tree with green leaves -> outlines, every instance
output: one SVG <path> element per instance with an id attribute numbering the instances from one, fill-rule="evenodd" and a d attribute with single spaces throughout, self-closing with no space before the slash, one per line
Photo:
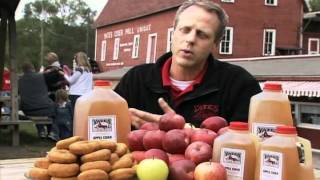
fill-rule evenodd
<path id="1" fill-rule="evenodd" d="M 311 7 L 312 11 L 320 11 L 320 0 L 310 0 L 309 3 Z"/>
<path id="2" fill-rule="evenodd" d="M 24 8 L 24 18 L 20 19 L 17 23 L 18 46 L 17 55 L 17 59 L 21 61 L 32 61 L 37 67 L 41 66 L 43 56 L 50 51 L 56 52 L 59 56 L 62 63 L 72 65 L 73 54 L 79 51 L 83 51 L 87 53 L 89 57 L 93 57 L 94 51 L 94 39 L 95 34 L 92 26 L 96 12 L 91 10 L 86 3 L 81 0 L 35 0 L 37 1 L 26 4 Z"/>

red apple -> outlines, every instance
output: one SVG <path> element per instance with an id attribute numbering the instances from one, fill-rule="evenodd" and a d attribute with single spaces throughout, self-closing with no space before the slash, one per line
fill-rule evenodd
<path id="1" fill-rule="evenodd" d="M 208 161 L 212 158 L 212 154 L 213 150 L 211 146 L 204 142 L 200 141 L 196 141 L 196 142 L 191 143 L 187 148 L 185 152 L 185 156 L 187 160 L 188 159 L 192 161 L 196 164 L 202 163 L 203 162 Z"/>
<path id="2" fill-rule="evenodd" d="M 185 128 L 183 129 L 185 133 L 186 133 L 189 138 L 191 138 L 191 137 L 195 130 L 194 128 Z"/>
<path id="3" fill-rule="evenodd" d="M 218 136 L 224 134 L 226 132 L 228 132 L 226 131 L 230 128 L 227 126 L 225 127 L 224 127 L 220 129 L 219 128 L 218 135 Z"/>
<path id="4" fill-rule="evenodd" d="M 222 128 L 226 126 L 228 126 L 228 122 L 222 117 L 218 116 L 211 116 L 206 119 L 201 123 L 200 128 L 204 128 L 209 129 L 215 132 L 218 132 L 220 128 Z"/>
<path id="5" fill-rule="evenodd" d="M 156 159 L 160 159 L 166 162 L 167 166 L 169 163 L 169 158 L 167 154 L 167 153 L 160 149 L 151 149 L 147 151 L 146 151 L 144 155 L 145 159 L 149 159 L 152 158 Z"/>
<path id="6" fill-rule="evenodd" d="M 174 129 L 183 129 L 185 124 L 185 120 L 183 116 L 180 115 L 173 112 L 169 112 L 162 115 L 159 122 L 159 126 L 160 130 L 167 131 Z"/>
<path id="7" fill-rule="evenodd" d="M 145 151 L 133 151 L 132 153 L 131 151 L 134 161 L 136 161 L 138 163 L 143 160 L 145 159 Z"/>
<path id="8" fill-rule="evenodd" d="M 190 141 L 191 139 L 191 142 L 201 141 L 206 143 L 210 145 L 211 146 L 213 146 L 214 139 L 218 136 L 214 131 L 207 129 L 197 129 L 196 131 L 195 129 L 192 135 Z"/>
<path id="9" fill-rule="evenodd" d="M 131 152 L 132 151 L 141 151 L 145 150 L 144 147 L 143 142 L 143 138 L 147 131 L 145 130 L 136 130 L 129 132 L 127 137 L 128 141 L 128 146 Z"/>
<path id="10" fill-rule="evenodd" d="M 165 150 L 169 153 L 176 154 L 183 154 L 190 141 L 188 137 L 184 131 L 180 129 L 175 129 L 171 130 L 166 133 L 162 142 L 162 146 L 164 150 Z"/>
<path id="11" fill-rule="evenodd" d="M 144 123 L 142 126 L 141 125 L 139 129 L 142 129 L 150 131 L 153 130 L 158 130 L 159 128 L 159 127 L 158 123 L 155 123 L 148 122 Z"/>
<path id="12" fill-rule="evenodd" d="M 173 154 L 167 153 L 169 158 L 169 164 L 171 164 L 176 161 L 182 160 L 186 160 L 185 156 L 183 155 L 185 154 Z"/>
<path id="13" fill-rule="evenodd" d="M 169 166 L 169 180 L 193 180 L 194 178 L 194 170 L 196 166 L 192 161 L 188 160 L 180 160 L 173 163 Z"/>
<path id="14" fill-rule="evenodd" d="M 225 169 L 220 163 L 210 162 L 204 162 L 197 165 L 194 171 L 194 179 L 197 180 L 227 180 L 227 174 Z"/>
<path id="15" fill-rule="evenodd" d="M 157 130 L 147 131 L 143 138 L 143 145 L 146 150 L 154 148 L 160 149 L 164 149 L 162 147 L 162 142 L 166 133 L 166 132 L 159 130 Z"/>

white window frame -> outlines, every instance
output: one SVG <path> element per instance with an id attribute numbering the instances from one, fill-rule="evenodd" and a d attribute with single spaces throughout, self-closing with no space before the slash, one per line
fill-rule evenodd
<path id="1" fill-rule="evenodd" d="M 156 52 L 157 48 L 157 33 L 153 33 L 148 35 L 148 39 L 147 50 L 146 63 L 152 63 L 152 61 L 150 61 L 153 59 L 156 60 L 155 58 L 157 51 Z M 152 59 L 151 60 L 151 53 L 153 51 L 151 50 L 152 46 L 152 37 L 155 37 L 154 48 L 154 53 Z"/>
<path id="2" fill-rule="evenodd" d="M 308 54 L 319 54 L 320 52 L 319 53 L 320 39 L 318 38 L 308 38 Z M 316 51 L 313 51 L 311 48 L 311 43 L 313 42 L 317 43 L 317 47 Z"/>
<path id="3" fill-rule="evenodd" d="M 294 106 L 294 117 L 296 121 L 296 123 L 298 127 L 302 127 L 306 125 L 306 123 L 302 123 L 301 116 L 303 107 L 301 107 L 307 105 L 312 106 L 319 107 L 320 109 L 320 105 L 318 103 L 304 102 L 291 101 L 290 103 Z M 319 129 L 320 127 L 320 125 L 318 124 L 308 124 L 310 129 L 310 126 Z"/>
<path id="4" fill-rule="evenodd" d="M 233 52 L 233 27 L 226 27 L 224 34 L 225 34 L 220 42 L 219 51 L 220 54 L 232 54 Z M 228 48 L 230 50 L 226 51 L 221 48 L 223 48 L 222 44 L 225 43 L 229 43 Z M 228 31 L 229 33 L 229 39 L 226 39 L 228 36 L 225 36 L 227 33 Z"/>
<path id="5" fill-rule="evenodd" d="M 138 58 L 139 53 L 140 39 L 140 34 L 136 34 L 138 35 L 134 35 L 132 49 L 132 58 Z"/>
<path id="6" fill-rule="evenodd" d="M 264 29 L 263 38 L 263 47 L 262 52 L 263 56 L 270 56 L 275 55 L 275 51 L 276 39 L 276 30 L 274 29 Z M 271 33 L 272 37 L 271 42 L 269 42 L 265 42 L 266 38 L 267 33 L 268 34 Z M 266 51 L 265 52 L 266 44 L 268 43 L 269 46 L 270 44 L 271 43 L 271 49 Z M 271 51 L 271 53 L 265 53 L 268 52 Z"/>
<path id="7" fill-rule="evenodd" d="M 173 27 L 169 28 L 168 27 L 167 36 L 167 43 L 166 52 L 167 52 L 171 51 L 172 41 L 174 29 Z"/>
<path id="8" fill-rule="evenodd" d="M 272 1 L 270 0 L 265 0 L 265 5 L 268 6 L 277 6 L 278 4 L 278 0 L 272 0 L 275 2 L 271 3 L 267 1 Z"/>
<path id="9" fill-rule="evenodd" d="M 115 38 L 114 41 L 114 47 L 113 51 L 114 49 L 113 54 L 113 60 L 117 60 L 119 56 L 120 46 L 120 38 Z"/>
<path id="10" fill-rule="evenodd" d="M 235 0 L 221 0 L 221 2 L 234 3 Z"/>
<path id="11" fill-rule="evenodd" d="M 106 40 L 102 40 L 101 47 L 101 52 L 100 61 L 105 61 L 106 59 L 106 48 L 107 48 L 106 44 Z"/>

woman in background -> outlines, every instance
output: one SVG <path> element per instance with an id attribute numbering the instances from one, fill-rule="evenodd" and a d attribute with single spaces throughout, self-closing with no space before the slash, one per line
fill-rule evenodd
<path id="1" fill-rule="evenodd" d="M 69 75 L 65 70 L 65 75 L 68 82 L 70 86 L 69 93 L 69 99 L 70 99 L 73 111 L 74 111 L 74 109 L 77 98 L 91 91 L 93 86 L 93 75 L 91 71 L 91 69 L 87 56 L 84 52 L 79 52 L 75 54 L 74 59 L 76 63 L 76 66 L 75 70 L 72 75 Z"/>

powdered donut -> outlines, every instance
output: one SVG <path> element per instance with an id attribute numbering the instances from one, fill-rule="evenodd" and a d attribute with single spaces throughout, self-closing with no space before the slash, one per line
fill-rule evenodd
<path id="1" fill-rule="evenodd" d="M 78 176 L 78 180 L 108 180 L 108 175 L 105 171 L 98 169 L 93 169 L 91 170 L 85 171 L 80 173 Z"/>
<path id="2" fill-rule="evenodd" d="M 57 163 L 72 163 L 76 162 L 77 158 L 78 157 L 67 150 L 63 149 L 58 149 L 54 151 L 50 151 L 48 154 L 48 157 L 50 161 Z"/>
<path id="3" fill-rule="evenodd" d="M 103 149 L 96 151 L 82 156 L 81 158 L 81 162 L 86 163 L 84 162 L 100 161 L 105 161 L 110 159 L 111 151 L 108 149 Z"/>
<path id="4" fill-rule="evenodd" d="M 96 141 L 77 141 L 79 142 L 72 143 L 69 147 L 70 152 L 75 153 L 73 154 L 81 155 L 88 154 L 100 149 L 100 146 L 98 142 Z"/>
<path id="5" fill-rule="evenodd" d="M 43 169 L 35 167 L 31 169 L 30 169 L 29 173 L 29 177 L 33 179 L 34 180 L 50 180 L 51 177 L 49 176 L 48 171 L 47 169 Z"/>
<path id="6" fill-rule="evenodd" d="M 100 147 L 100 149 L 108 149 L 112 152 L 115 151 L 117 145 L 116 142 L 109 140 L 98 140 L 97 142 L 99 143 Z"/>
<path id="7" fill-rule="evenodd" d="M 79 165 L 75 163 L 69 164 L 63 164 L 53 163 L 49 166 L 48 171 L 48 173 L 50 176 L 62 178 L 60 177 L 71 177 L 76 176 L 79 172 Z"/>
<path id="8" fill-rule="evenodd" d="M 76 176 L 74 177 L 61 178 L 55 177 L 51 177 L 51 180 L 77 180 L 77 177 Z"/>
<path id="9" fill-rule="evenodd" d="M 81 172 L 93 169 L 100 169 L 106 172 L 109 172 L 111 170 L 111 166 L 109 162 L 107 161 L 95 161 L 91 162 L 87 162 L 81 165 L 80 168 L 80 172 Z"/>
<path id="10" fill-rule="evenodd" d="M 68 138 L 58 141 L 56 144 L 57 149 L 69 149 L 69 145 L 70 145 L 75 142 L 80 141 L 82 138 L 79 136 L 75 136 Z"/>
<path id="11" fill-rule="evenodd" d="M 48 158 L 41 158 L 37 160 L 34 162 L 34 167 L 45 169 L 49 169 L 48 168 L 51 163 Z"/>

